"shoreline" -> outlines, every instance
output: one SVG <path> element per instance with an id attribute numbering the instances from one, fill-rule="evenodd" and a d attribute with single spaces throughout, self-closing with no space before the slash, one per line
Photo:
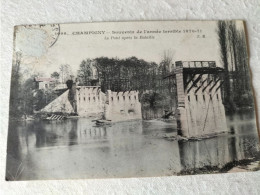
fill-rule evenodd
<path id="1" fill-rule="evenodd" d="M 259 171 L 260 169 L 260 152 L 258 152 L 257 156 L 249 159 L 236 160 L 228 163 L 221 167 L 222 168 L 215 166 L 206 166 L 199 168 L 191 169 L 179 172 L 180 173 L 177 173 L 178 176 L 187 175 L 207 174 L 229 173 L 245 172 L 254 171 Z"/>

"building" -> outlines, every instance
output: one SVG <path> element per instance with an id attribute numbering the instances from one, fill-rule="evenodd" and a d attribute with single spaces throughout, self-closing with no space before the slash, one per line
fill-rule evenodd
<path id="1" fill-rule="evenodd" d="M 50 88 L 54 88 L 56 86 L 57 80 L 55 78 L 39 77 L 35 77 L 34 80 L 36 84 L 36 89 L 45 90 L 49 89 Z"/>

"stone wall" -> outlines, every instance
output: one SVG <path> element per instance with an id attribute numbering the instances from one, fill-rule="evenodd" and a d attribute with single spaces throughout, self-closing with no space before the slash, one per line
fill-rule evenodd
<path id="1" fill-rule="evenodd" d="M 76 91 L 77 111 L 78 115 L 81 116 L 87 116 L 100 114 L 104 112 L 104 106 L 105 94 L 101 92 L 101 91 L 100 87 L 96 86 L 78 86 Z"/>
<path id="2" fill-rule="evenodd" d="M 139 102 L 138 95 L 138 91 L 115 92 L 110 91 L 112 90 L 108 90 L 106 94 L 105 111 L 105 118 L 106 120 L 110 120 L 114 122 L 119 121 L 125 121 L 129 120 L 142 119 L 141 108 L 141 103 Z"/>
<path id="3" fill-rule="evenodd" d="M 193 88 L 190 92 L 186 94 L 185 99 L 185 108 L 187 120 L 187 135 L 190 136 L 202 136 L 200 135 L 219 133 L 227 130 L 225 113 L 224 106 L 222 102 L 221 93 L 220 89 L 217 90 L 220 84 L 220 82 L 214 81 L 206 88 L 204 92 L 201 91 L 207 86 L 208 82 L 204 82 L 203 86 L 195 93 L 197 87 Z M 201 80 L 206 79 L 207 75 L 204 75 Z M 218 83 L 214 86 L 215 82 Z M 198 84 L 199 85 L 202 83 Z"/>
<path id="4" fill-rule="evenodd" d="M 184 90 L 184 84 L 182 68 L 178 67 L 176 70 L 176 78 L 178 99 L 177 118 L 177 122 L 178 134 L 187 137 L 199 137 L 207 135 L 210 135 L 227 131 L 226 119 L 224 106 L 222 102 L 220 86 L 221 81 L 218 79 L 217 75 L 215 76 L 207 74 L 203 74 L 201 77 L 198 73 L 193 80 L 199 79 L 198 83 L 192 87 L 193 83 L 194 82 L 190 82 Z"/>
<path id="5" fill-rule="evenodd" d="M 141 108 L 141 104 L 138 98 L 138 91 L 114 92 L 108 90 L 106 94 L 102 93 L 99 86 L 77 86 L 75 91 L 72 87 L 72 89 L 68 90 L 41 110 L 43 112 L 50 112 L 48 113 L 56 112 L 71 113 L 75 113 L 75 109 L 77 114 L 82 117 L 89 116 L 104 116 L 104 119 L 114 121 L 112 122 L 123 121 L 138 119 L 142 119 Z M 71 93 L 73 93 L 73 101 L 70 100 Z M 74 101 L 76 106 L 73 108 Z"/>

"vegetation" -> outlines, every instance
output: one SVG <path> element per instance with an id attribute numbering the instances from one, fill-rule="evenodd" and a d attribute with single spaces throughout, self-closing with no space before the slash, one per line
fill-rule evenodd
<path id="1" fill-rule="evenodd" d="M 13 68 L 11 76 L 11 80 L 10 99 L 10 109 L 9 107 L 10 112 L 10 116 L 14 117 L 15 118 L 20 116 L 21 115 L 20 106 L 22 97 L 21 94 L 21 76 L 20 69 L 21 57 L 21 53 L 17 52 L 13 64 Z"/>
<path id="2" fill-rule="evenodd" d="M 60 76 L 58 72 L 54 71 L 56 72 L 54 72 L 51 74 L 51 78 L 59 79 L 59 75 Z"/>
<path id="3" fill-rule="evenodd" d="M 59 77 L 61 77 L 61 82 L 64 83 L 68 80 L 71 79 L 71 75 L 73 75 L 71 67 L 69 64 L 61 64 L 59 70 L 60 68 L 60 72 Z"/>
<path id="4" fill-rule="evenodd" d="M 230 112 L 234 112 L 236 109 L 253 106 L 253 97 L 250 82 L 247 47 L 245 33 L 243 28 L 239 28 L 234 21 L 218 21 L 218 35 L 220 48 L 221 58 L 222 63 L 225 70 L 224 77 L 224 81 L 225 81 L 223 93 L 224 98 L 224 102 L 226 109 Z"/>
<path id="5" fill-rule="evenodd" d="M 92 78 L 93 70 L 92 65 L 93 61 L 89 59 L 85 59 L 87 60 L 83 60 L 81 63 L 77 74 L 78 74 L 77 77 L 78 78 L 80 79 L 80 83 L 83 85 L 92 85 L 89 83 Z"/>
<path id="6" fill-rule="evenodd" d="M 162 79 L 167 75 L 169 75 L 170 69 L 165 67 L 169 67 L 171 63 L 170 61 L 163 61 L 159 65 L 154 62 L 148 62 L 138 58 L 134 57 L 123 59 L 114 58 L 100 57 L 101 58 L 83 60 L 80 65 L 78 72 L 78 77 L 81 85 L 92 85 L 91 81 L 96 80 L 101 87 L 103 92 L 107 90 L 118 91 L 133 90 L 137 90 L 141 93 L 151 90 L 156 91 L 160 91 L 164 90 L 164 85 L 169 81 Z"/>
<path id="7" fill-rule="evenodd" d="M 165 51 L 159 64 L 132 57 L 124 59 L 101 57 L 93 59 L 84 59 L 80 64 L 77 73 L 77 77 L 80 85 L 100 85 L 103 92 L 108 90 L 117 91 L 138 90 L 145 118 L 153 118 L 159 113 L 161 117 L 165 111 L 172 111 L 176 105 L 176 87 L 175 82 L 171 77 L 167 77 L 171 72 L 174 67 L 172 59 L 173 54 L 169 51 Z M 237 108 L 241 108 L 253 106 L 253 98 L 251 90 L 248 64 L 248 60 L 246 44 L 246 38 L 243 29 L 238 27 L 234 21 L 218 21 L 217 33 L 220 49 L 220 55 L 224 70 L 224 90 L 222 90 L 225 107 L 230 112 L 234 112 Z M 35 84 L 34 79 L 37 75 L 33 75 L 26 80 L 23 80 L 20 66 L 22 54 L 18 52 L 14 58 L 11 85 L 10 108 L 10 115 L 14 117 L 18 117 L 25 114 L 32 114 L 36 111 L 41 109 L 60 94 L 52 88 L 44 89 L 39 89 Z M 70 65 L 66 64 L 62 64 L 57 71 L 53 72 L 50 77 L 56 79 L 55 85 L 62 83 L 71 86 L 72 72 Z"/>
<path id="8" fill-rule="evenodd" d="M 27 117 L 27 115 L 31 115 L 43 108 L 46 105 L 55 99 L 60 93 L 53 90 L 53 88 L 39 89 L 34 79 L 38 75 L 32 75 L 28 78 L 24 80 L 20 66 L 22 54 L 18 52 L 13 63 L 13 68 L 11 78 L 10 102 L 10 114 L 11 118 L 16 120 L 22 117 Z M 59 72 L 55 72 L 50 75 L 52 78 L 59 79 Z"/>
<path id="9" fill-rule="evenodd" d="M 101 57 L 93 59 L 86 59 L 81 62 L 78 73 L 78 77 L 81 85 L 100 85 L 103 92 L 108 90 L 117 91 L 138 90 L 140 95 L 139 99 L 141 100 L 143 111 L 143 118 L 155 118 L 159 116 L 162 116 L 165 110 L 171 110 L 175 105 L 175 101 L 176 95 L 174 82 L 171 78 L 163 79 L 170 74 L 172 62 L 172 58 L 169 52 L 165 52 L 162 60 L 159 65 L 154 62 L 150 62 L 134 57 L 124 59 Z"/>

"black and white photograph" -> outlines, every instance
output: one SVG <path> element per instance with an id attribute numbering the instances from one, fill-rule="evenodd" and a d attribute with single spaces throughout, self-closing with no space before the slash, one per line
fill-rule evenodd
<path id="1" fill-rule="evenodd" d="M 11 80 L 6 166 L 6 181 L 73 179 L 152 177 L 243 172 L 260 170 L 260 150 L 253 90 L 250 76 L 249 55 L 245 24 L 239 20 L 223 20 L 219 21 L 160 21 L 114 22 L 18 25 L 14 27 L 13 56 Z"/>

